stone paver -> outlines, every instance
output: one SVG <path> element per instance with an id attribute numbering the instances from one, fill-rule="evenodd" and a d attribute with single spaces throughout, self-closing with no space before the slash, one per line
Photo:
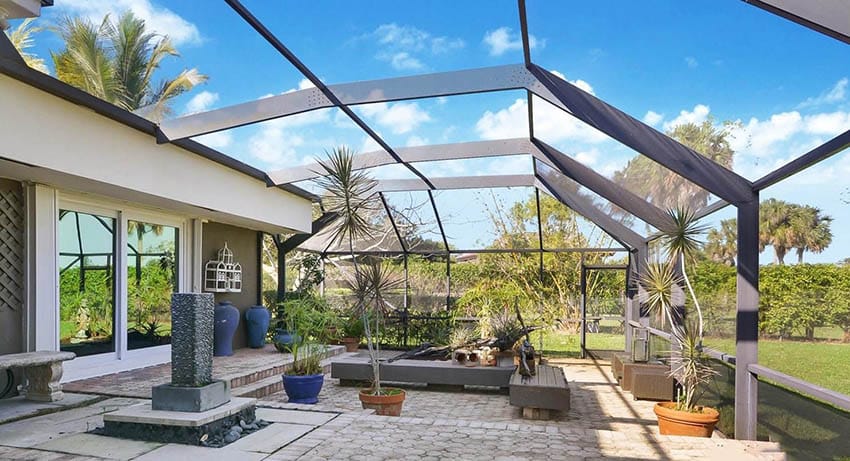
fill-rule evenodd
<path id="1" fill-rule="evenodd" d="M 259 400 L 258 415 L 274 423 L 269 427 L 225 448 L 219 449 L 166 445 L 148 452 L 135 459 L 146 460 L 233 459 L 302 460 L 347 459 L 445 460 L 468 459 L 509 460 L 544 459 L 551 461 L 563 460 L 628 459 L 688 460 L 697 458 L 731 460 L 783 460 L 785 456 L 774 443 L 729 440 L 718 436 L 708 439 L 663 436 L 659 434 L 651 402 L 635 401 L 616 386 L 606 364 L 589 361 L 571 360 L 551 363 L 563 366 L 571 386 L 572 410 L 551 421 L 521 420 L 519 408 L 510 407 L 507 394 L 490 389 L 460 392 L 437 392 L 422 386 L 404 386 L 408 393 L 402 418 L 382 417 L 360 407 L 356 388 L 339 386 L 337 381 L 327 377 L 317 406 L 289 404 L 282 392 Z M 91 459 L 52 450 L 63 450 L 62 436 L 70 443 L 81 436 L 97 437 L 82 433 L 101 425 L 103 411 L 141 402 L 137 399 L 109 399 L 94 405 L 12 423 L 0 426 L 0 459 Z M 96 454 L 119 456 L 107 450 Z"/>
<path id="2" fill-rule="evenodd" d="M 109 459 L 130 460 L 162 446 L 162 444 L 156 443 L 122 439 L 86 433 L 79 433 L 52 440 L 32 447 L 39 450 L 61 452 L 79 455 L 103 457 Z"/>

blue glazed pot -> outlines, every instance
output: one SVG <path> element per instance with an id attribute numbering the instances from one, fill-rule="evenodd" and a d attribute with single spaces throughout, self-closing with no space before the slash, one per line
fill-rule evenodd
<path id="1" fill-rule="evenodd" d="M 283 375 L 283 379 L 284 389 L 288 397 L 288 401 L 292 403 L 315 404 L 318 400 L 318 396 L 322 388 L 324 379 L 324 375 L 319 374 L 315 375 L 307 375 L 303 376 L 291 375 Z"/>
<path id="2" fill-rule="evenodd" d="M 229 356 L 233 354 L 232 345 L 233 337 L 239 323 L 240 317 L 239 310 L 229 301 L 223 301 L 216 305 L 214 312 L 214 356 Z"/>
<path id="3" fill-rule="evenodd" d="M 288 352 L 287 348 L 300 340 L 300 336 L 295 333 L 281 328 L 275 330 L 275 334 L 273 337 L 273 342 L 276 348 L 280 352 Z"/>
<path id="4" fill-rule="evenodd" d="M 247 331 L 247 338 L 248 346 L 252 348 L 262 348 L 265 344 L 265 338 L 268 331 L 270 320 L 270 311 L 263 306 L 257 305 L 252 307 L 245 312 L 245 324 Z"/>

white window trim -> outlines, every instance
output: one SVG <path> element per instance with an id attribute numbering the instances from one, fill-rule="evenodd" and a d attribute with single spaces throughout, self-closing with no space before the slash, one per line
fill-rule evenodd
<path id="1" fill-rule="evenodd" d="M 174 227 L 178 229 L 178 273 L 176 292 L 181 292 L 192 286 L 193 268 L 189 267 L 193 260 L 194 240 L 201 237 L 195 235 L 193 218 L 144 208 L 123 202 L 60 191 L 57 195 L 56 216 L 58 228 L 58 209 L 71 210 L 114 218 L 116 223 L 115 285 L 114 352 L 81 357 L 65 363 L 62 382 L 64 382 L 169 362 L 171 357 L 171 345 L 166 345 L 128 351 L 126 337 L 128 308 L 127 271 L 128 252 L 127 247 L 128 239 L 126 230 L 130 220 Z M 59 297 L 58 282 L 55 289 L 56 306 L 51 306 L 55 317 L 56 335 L 55 341 L 58 349 Z M 58 254 L 56 264 L 49 269 L 58 273 Z M 58 250 L 58 229 L 55 236 L 55 245 Z"/>

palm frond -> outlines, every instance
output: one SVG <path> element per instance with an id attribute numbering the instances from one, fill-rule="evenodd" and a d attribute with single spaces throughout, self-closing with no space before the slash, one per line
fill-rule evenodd
<path id="1" fill-rule="evenodd" d="M 32 53 L 25 51 L 34 45 L 34 35 L 45 29 L 39 26 L 33 26 L 33 21 L 37 18 L 27 18 L 18 25 L 19 26 L 6 35 L 24 60 L 28 66 L 44 73 L 50 73 L 43 59 Z"/>

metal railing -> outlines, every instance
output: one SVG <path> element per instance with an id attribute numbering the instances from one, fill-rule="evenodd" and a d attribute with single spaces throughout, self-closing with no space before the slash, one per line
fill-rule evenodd
<path id="1" fill-rule="evenodd" d="M 837 407 L 846 411 L 850 411 L 850 396 L 831 390 L 758 364 L 752 364 L 747 367 L 748 372 L 758 377 L 765 379 L 801 394 Z M 710 358 L 735 366 L 736 362 L 735 356 L 705 346 L 703 350 Z M 636 328 L 644 328 L 652 334 L 669 341 L 673 337 L 670 333 L 651 327 L 641 325 L 635 322 L 630 322 L 630 326 Z"/>

